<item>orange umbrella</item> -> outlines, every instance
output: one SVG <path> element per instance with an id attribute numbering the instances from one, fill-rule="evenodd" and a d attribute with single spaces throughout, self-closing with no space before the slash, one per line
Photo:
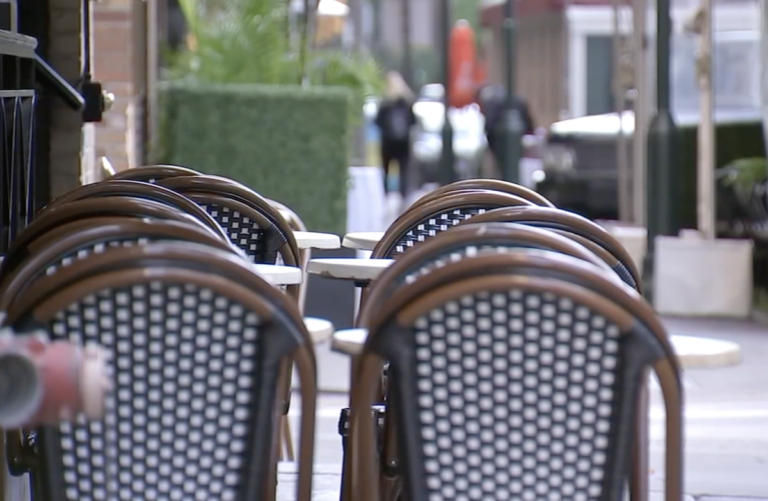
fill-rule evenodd
<path id="1" fill-rule="evenodd" d="M 454 27 L 450 35 L 449 52 L 449 67 L 450 71 L 449 102 L 450 106 L 460 108 L 473 103 L 476 86 L 476 58 L 475 35 L 469 23 L 465 20 L 459 20 Z"/>

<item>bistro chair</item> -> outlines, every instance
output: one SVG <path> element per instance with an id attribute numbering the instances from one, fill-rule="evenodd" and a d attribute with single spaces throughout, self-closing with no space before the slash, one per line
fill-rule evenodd
<path id="1" fill-rule="evenodd" d="M 31 252 L 28 258 L 0 283 L 0 311 L 7 310 L 11 301 L 18 297 L 23 290 L 42 277 L 53 274 L 61 267 L 67 266 L 81 259 L 86 259 L 109 248 L 144 244 L 159 241 L 169 241 L 192 242 L 206 245 L 244 257 L 241 251 L 229 243 L 194 225 L 167 220 L 149 220 L 134 218 L 112 218 L 101 224 L 83 225 L 81 221 L 64 225 L 54 238 L 41 237 L 45 242 L 36 249 L 37 242 L 30 243 Z"/>
<path id="2" fill-rule="evenodd" d="M 221 235 L 226 236 L 222 229 L 210 215 L 196 203 L 173 191 L 158 185 L 139 181 L 117 180 L 111 180 L 82 186 L 72 190 L 56 198 L 44 208 L 40 215 L 51 209 L 76 200 L 116 196 L 140 198 L 160 202 L 176 208 L 195 217 Z"/>
<path id="3" fill-rule="evenodd" d="M 524 186 L 506 181 L 494 179 L 469 179 L 455 182 L 436 189 L 425 195 L 416 201 L 411 207 L 415 207 L 441 198 L 450 193 L 465 191 L 480 191 L 484 190 L 501 192 L 511 194 L 522 198 L 529 201 L 534 205 L 546 207 L 555 207 L 552 203 L 540 194 Z"/>
<path id="4" fill-rule="evenodd" d="M 158 183 L 195 201 L 217 220 L 235 245 L 239 246 L 253 262 L 263 264 L 275 264 L 279 256 L 285 265 L 299 266 L 299 252 L 293 233 L 288 224 L 278 211 L 266 199 L 239 183 L 221 177 L 199 175 L 201 176 L 181 176 L 158 181 Z M 298 298 L 297 290 L 292 294 Z"/>
<path id="5" fill-rule="evenodd" d="M 307 227 L 303 221 L 294 210 L 283 204 L 274 200 L 267 199 L 268 203 L 274 207 L 280 214 L 286 222 L 292 231 L 307 231 Z M 311 257 L 311 249 L 298 249 L 299 257 L 299 262 L 303 273 L 306 276 L 307 263 Z M 300 287 L 298 300 L 301 312 L 303 313 L 306 299 L 307 285 L 306 280 Z"/>
<path id="6" fill-rule="evenodd" d="M 357 327 L 366 327 L 379 306 L 385 303 L 387 298 L 394 294 L 398 288 L 415 281 L 436 269 L 469 256 L 488 255 L 531 249 L 550 250 L 583 260 L 606 272 L 612 273 L 604 261 L 576 242 L 546 230 L 509 223 L 485 223 L 482 228 L 476 225 L 462 225 L 439 234 L 410 251 L 407 256 L 398 260 L 373 283 L 356 319 Z M 383 491 L 393 493 L 383 498 L 397 500 L 397 491 L 393 486 L 398 485 L 397 467 L 399 463 L 394 441 L 381 439 L 388 446 L 383 449 L 380 464 L 389 466 L 382 469 L 382 481 L 391 487 L 383 487 Z M 380 431 L 384 436 L 395 437 L 394 422 L 385 413 L 382 422 L 388 429 Z M 388 402 L 386 369 L 383 374 L 378 402 Z M 343 409 L 340 419 L 340 430 L 346 430 L 349 409 Z M 356 458 L 345 454 L 345 471 L 349 462 L 355 462 Z M 343 491 L 348 500 L 349 485 L 345 483 Z"/>
<path id="7" fill-rule="evenodd" d="M 117 173 L 107 180 L 127 180 L 140 181 L 150 183 L 154 183 L 158 181 L 172 177 L 201 175 L 201 173 L 195 170 L 180 166 L 172 165 L 148 165 L 124 170 Z"/>
<path id="8" fill-rule="evenodd" d="M 108 400 L 105 421 L 39 429 L 36 439 L 37 464 L 30 467 L 40 499 L 83 501 L 114 499 L 199 499 L 204 500 L 275 499 L 276 462 L 273 454 L 280 414 L 279 376 L 286 359 L 294 360 L 301 382 L 302 409 L 297 500 L 310 501 L 316 392 L 314 351 L 295 302 L 258 276 L 248 263 L 232 253 L 186 242 L 115 248 L 74 263 L 28 288 L 8 312 L 7 323 L 13 327 L 48 327 L 53 339 L 68 339 L 82 343 L 96 342 L 110 351 L 115 388 Z"/>
<path id="9" fill-rule="evenodd" d="M 640 274 L 631 256 L 620 242 L 601 226 L 577 214 L 558 209 L 539 207 L 524 211 L 513 207 L 498 210 L 489 211 L 475 221 L 479 223 L 484 222 L 511 222 L 558 230 L 566 231 L 590 240 L 602 247 L 617 259 L 615 270 L 624 281 L 632 287 L 641 290 L 642 283 Z"/>
<path id="10" fill-rule="evenodd" d="M 190 198 L 201 206 L 214 217 L 229 236 L 232 243 L 242 249 L 252 262 L 262 264 L 272 264 L 281 263 L 288 266 L 301 267 L 299 250 L 291 228 L 281 214 L 270 202 L 242 184 L 229 179 L 217 176 L 197 175 L 199 176 L 180 176 L 159 180 L 157 183 Z M 285 404 L 284 411 L 287 416 L 290 407 L 291 389 L 291 365 L 286 363 L 283 373 Z M 293 447 L 289 423 L 286 418 L 282 423 L 281 434 L 284 438 L 286 455 L 289 460 L 293 460 Z M 301 285 L 286 286 L 286 291 L 299 305 L 301 289 Z"/>
<path id="11" fill-rule="evenodd" d="M 0 267 L 0 276 L 6 276 L 30 255 L 29 245 L 48 232 L 55 231 L 63 225 L 92 218 L 127 217 L 171 220 L 196 225 L 215 236 L 219 235 L 195 217 L 162 203 L 154 201 L 129 197 L 106 197 L 101 198 L 77 200 L 47 211 L 45 215 L 34 219 L 16 238 L 11 245 Z"/>
<path id="12" fill-rule="evenodd" d="M 530 251 L 478 256 L 452 262 L 400 288 L 380 307 L 371 319 L 352 401 L 350 446 L 357 459 L 351 470 L 352 499 L 379 501 L 376 435 L 371 407 L 375 399 L 383 362 L 389 363 L 391 405 L 398 425 L 397 443 L 406 499 L 546 499 L 621 500 L 633 443 L 636 406 L 645 370 L 652 368 L 659 377 L 666 410 L 665 500 L 682 500 L 682 391 L 679 366 L 665 334 L 654 314 L 642 306 L 635 293 L 589 263 L 549 251 Z M 594 291 L 611 289 L 620 301 Z"/>
<path id="13" fill-rule="evenodd" d="M 445 195 L 438 199 L 417 206 L 410 209 L 398 218 L 387 230 L 372 252 L 372 258 L 395 258 L 435 235 L 487 211 L 504 207 L 523 206 L 532 206 L 531 202 L 518 196 L 504 193 L 488 191 L 471 191 Z"/>

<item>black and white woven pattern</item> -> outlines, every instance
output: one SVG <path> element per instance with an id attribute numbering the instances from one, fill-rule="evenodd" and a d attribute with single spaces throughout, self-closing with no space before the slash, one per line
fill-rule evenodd
<path id="1" fill-rule="evenodd" d="M 220 205 L 207 203 L 201 205 L 219 224 L 228 236 L 231 242 L 244 251 L 252 262 L 262 264 L 276 264 L 277 252 L 269 252 L 266 244 L 267 236 L 267 229 L 259 227 L 257 222 L 235 210 Z"/>
<path id="2" fill-rule="evenodd" d="M 107 242 L 101 242 L 87 246 L 72 252 L 67 253 L 60 257 L 57 261 L 46 268 L 45 275 L 52 275 L 59 269 L 70 265 L 78 261 L 94 254 L 99 254 L 110 248 L 129 247 L 136 245 L 144 245 L 154 240 L 150 238 L 142 237 L 134 239 L 121 239 L 111 240 Z"/>
<path id="3" fill-rule="evenodd" d="M 419 278 L 428 274 L 451 263 L 457 262 L 467 257 L 471 257 L 498 254 L 503 254 L 530 247 L 526 246 L 498 245 L 467 245 L 463 247 L 455 249 L 431 260 L 415 270 L 407 274 L 404 278 L 403 283 L 413 283 Z"/>
<path id="4" fill-rule="evenodd" d="M 416 321 L 415 344 L 419 423 L 425 461 L 424 468 L 429 500 L 477 500 L 481 499 L 534 501 L 545 500 L 580 501 L 600 499 L 614 412 L 620 332 L 617 326 L 568 299 L 513 290 L 503 293 L 480 293 L 449 302 Z"/>
<path id="5" fill-rule="evenodd" d="M 175 285 L 153 282 L 125 288 L 104 290 L 71 305 L 57 316 L 51 327 L 54 338 L 71 340 L 80 343 L 97 342 L 109 350 L 111 376 L 115 387 L 107 402 L 107 412 L 104 422 L 60 426 L 65 498 L 72 501 L 201 500 L 238 500 L 253 440 L 252 433 L 259 322 L 256 316 L 235 302 L 211 290 L 187 284 Z"/>
<path id="6" fill-rule="evenodd" d="M 410 229 L 396 245 L 391 255 L 386 257 L 393 257 L 402 254 L 419 243 L 423 242 L 428 238 L 459 224 L 463 221 L 468 219 L 476 215 L 484 213 L 487 209 L 477 208 L 463 208 L 459 209 L 453 209 L 431 217 L 424 221 L 417 224 L 414 228 Z"/>

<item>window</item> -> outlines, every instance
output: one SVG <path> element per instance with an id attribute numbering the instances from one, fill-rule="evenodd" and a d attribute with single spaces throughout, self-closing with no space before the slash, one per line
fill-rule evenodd
<path id="1" fill-rule="evenodd" d="M 760 91 L 761 80 L 760 37 L 759 32 L 716 32 L 713 43 L 713 87 L 716 109 L 759 109 L 761 100 Z M 676 110 L 694 112 L 698 110 L 699 102 L 699 92 L 696 68 L 696 54 L 698 50 L 698 38 L 690 35 L 676 35 L 672 42 L 671 70 L 672 104 Z M 655 84 L 655 71 L 651 69 L 650 76 L 652 88 Z"/>

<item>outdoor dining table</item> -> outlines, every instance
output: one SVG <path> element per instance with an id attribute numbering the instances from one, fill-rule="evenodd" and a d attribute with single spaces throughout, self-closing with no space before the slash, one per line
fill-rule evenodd
<path id="1" fill-rule="evenodd" d="M 259 264 L 255 264 L 256 270 L 261 276 L 265 278 L 272 284 L 277 286 L 282 285 L 293 285 L 302 283 L 303 279 L 302 269 L 296 267 L 279 265 Z M 304 320 L 306 328 L 315 344 L 326 341 L 333 335 L 335 330 L 333 324 L 328 320 L 312 317 L 305 317 Z"/>
<path id="2" fill-rule="evenodd" d="M 307 272 L 329 278 L 353 281 L 357 283 L 367 283 L 377 278 L 380 274 L 394 263 L 394 259 L 369 259 L 347 258 L 323 258 L 310 260 L 307 267 Z"/>
<path id="3" fill-rule="evenodd" d="M 290 266 L 263 264 L 254 264 L 255 268 L 258 274 L 274 285 L 292 285 L 301 284 L 303 280 L 302 268 Z"/>
<path id="4" fill-rule="evenodd" d="M 714 368 L 738 365 L 741 361 L 741 347 L 736 343 L 715 339 L 690 336 L 672 335 L 670 340 L 682 368 L 686 369 L 695 368 Z M 331 347 L 333 351 L 356 357 L 361 353 L 368 334 L 367 329 L 357 328 L 337 331 L 333 336 Z"/>
<path id="5" fill-rule="evenodd" d="M 341 248 L 341 241 L 338 235 L 327 233 L 304 231 L 294 231 L 294 236 L 299 249 L 314 249 L 333 250 Z"/>
<path id="6" fill-rule="evenodd" d="M 334 333 L 334 326 L 330 321 L 323 319 L 312 317 L 305 317 L 304 322 L 311 337 L 314 344 L 316 344 L 324 342 L 331 338 Z"/>
<path id="7" fill-rule="evenodd" d="M 350 249 L 369 251 L 373 249 L 384 236 L 384 232 L 353 232 L 345 235 L 342 241 L 342 247 Z"/>

